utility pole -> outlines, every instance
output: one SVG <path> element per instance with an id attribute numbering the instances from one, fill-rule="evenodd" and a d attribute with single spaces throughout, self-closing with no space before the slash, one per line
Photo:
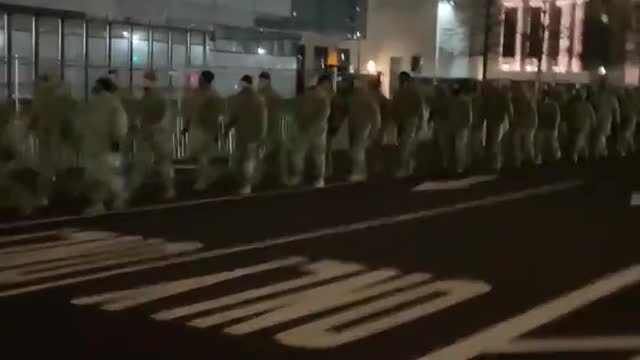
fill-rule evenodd
<path id="1" fill-rule="evenodd" d="M 487 75 L 488 71 L 490 50 L 490 45 L 491 27 L 492 21 L 491 17 L 494 0 L 486 0 L 485 13 L 484 43 L 483 46 L 483 59 L 482 80 L 485 81 L 487 80 Z"/>

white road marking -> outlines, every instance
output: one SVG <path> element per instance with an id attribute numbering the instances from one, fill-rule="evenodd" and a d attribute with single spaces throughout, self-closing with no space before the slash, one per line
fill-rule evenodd
<path id="1" fill-rule="evenodd" d="M 229 334 L 243 335 L 278 326 L 285 326 L 291 328 L 276 335 L 276 339 L 285 345 L 313 349 L 326 349 L 336 347 L 380 333 L 444 310 L 488 292 L 492 287 L 485 282 L 473 280 L 443 280 L 429 283 L 433 276 L 426 273 L 403 274 L 396 269 L 386 269 L 370 270 L 361 264 L 327 260 L 309 264 L 307 258 L 293 257 L 243 268 L 124 290 L 115 291 L 71 300 L 75 305 L 96 305 L 107 311 L 119 311 L 145 305 L 187 292 L 192 292 L 218 283 L 285 267 L 297 267 L 308 274 L 293 280 L 288 280 L 206 301 L 163 311 L 152 316 L 157 320 L 170 320 L 183 317 L 189 326 L 207 328 L 232 322 L 223 331 Z M 289 324 L 300 319 L 305 323 Z M 201 314 L 199 318 L 192 319 L 194 314 Z M 313 315 L 320 317 L 316 319 L 307 319 Z"/>
<path id="2" fill-rule="evenodd" d="M 593 283 L 536 307 L 524 313 L 490 327 L 440 350 L 430 353 L 417 360 L 467 360 L 486 353 L 494 349 L 506 346 L 515 339 L 541 326 L 551 322 L 572 312 L 580 309 L 600 299 L 640 282 L 640 264 L 639 264 L 597 280 Z"/>
<path id="3" fill-rule="evenodd" d="M 635 192 L 637 193 L 633 193 L 631 197 L 631 207 L 640 206 L 640 192 Z"/>
<path id="4" fill-rule="evenodd" d="M 413 288 L 389 295 L 372 303 L 345 310 L 337 314 L 328 316 L 280 333 L 276 336 L 277 340 L 285 345 L 311 349 L 327 349 L 336 347 L 377 334 L 414 321 L 489 292 L 492 287 L 484 282 L 464 280 L 451 280 L 437 282 Z M 422 300 L 407 309 L 397 310 L 397 308 L 417 300 Z M 365 318 L 367 321 L 338 330 L 340 327 Z M 372 317 L 386 311 L 383 316 Z M 434 298 L 428 297 L 435 294 L 439 295 Z M 387 311 L 395 310 L 392 314 Z"/>
<path id="5" fill-rule="evenodd" d="M 248 195 L 237 195 L 209 198 L 195 200 L 161 204 L 132 208 L 120 211 L 110 211 L 103 214 L 95 215 L 73 215 L 39 219 L 33 220 L 28 220 L 6 223 L 0 223 L 0 230 L 12 229 L 38 225 L 50 224 L 68 221 L 98 218 L 114 215 L 131 214 L 172 209 L 186 207 L 229 201 L 245 200 L 246 199 L 271 197 L 281 195 L 307 193 L 334 188 L 354 185 L 354 183 L 348 182 L 327 184 L 323 189 L 311 189 L 307 188 L 297 189 L 287 189 Z"/>
<path id="6" fill-rule="evenodd" d="M 539 354 L 543 353 L 578 352 L 584 353 L 589 352 L 621 352 L 636 351 L 640 350 L 640 336 L 607 336 L 605 337 L 586 337 L 564 338 L 534 339 L 520 339 L 513 341 L 508 344 L 489 349 L 486 353 L 499 354 Z"/>
<path id="7" fill-rule="evenodd" d="M 171 320 L 231 305 L 236 305 L 245 302 L 307 286 L 365 270 L 365 267 L 361 265 L 328 260 L 314 263 L 304 267 L 302 270 L 311 273 L 300 278 L 275 284 L 260 288 L 248 290 L 240 293 L 217 299 L 205 301 L 198 303 L 162 311 L 152 316 L 157 320 Z"/>
<path id="8" fill-rule="evenodd" d="M 259 265 L 203 276 L 162 283 L 130 290 L 111 292 L 72 300 L 72 304 L 83 305 L 102 304 L 102 309 L 112 311 L 118 311 L 134 307 L 160 299 L 162 299 L 200 288 L 210 286 L 214 284 L 249 275 L 285 267 L 299 265 L 308 261 L 304 258 L 300 257 L 294 257 L 265 263 Z"/>
<path id="9" fill-rule="evenodd" d="M 0 244 L 22 241 L 30 239 L 38 238 L 39 237 L 54 236 L 59 234 L 59 229 L 54 231 L 45 231 L 36 233 L 24 234 L 8 236 L 0 237 Z"/>
<path id="10" fill-rule="evenodd" d="M 120 265 L 124 265 L 171 256 L 194 251 L 202 247 L 202 243 L 193 242 L 169 243 L 161 239 L 149 239 L 137 248 L 125 249 L 107 249 L 103 252 L 90 254 L 84 256 L 71 257 L 65 260 L 55 261 L 21 267 L 0 271 L 0 284 L 13 285 L 50 277 L 81 272 Z M 9 293 L 22 290 L 16 289 L 7 292 Z M 1 298 L 5 293 L 0 293 Z"/>
<path id="11" fill-rule="evenodd" d="M 476 176 L 458 180 L 442 181 L 433 181 L 425 182 L 418 186 L 413 189 L 414 192 L 429 191 L 450 190 L 463 189 L 468 188 L 476 184 L 479 184 L 485 182 L 495 181 L 498 177 L 497 175 L 487 175 L 485 176 Z"/>
<path id="12" fill-rule="evenodd" d="M 177 256 L 171 259 L 155 261 L 82 276 L 73 277 L 41 284 L 0 292 L 0 298 L 72 284 L 140 271 L 164 267 L 168 266 L 229 255 L 244 252 L 272 247 L 330 235 L 342 234 L 381 226 L 397 224 L 408 221 L 414 221 L 480 207 L 491 206 L 498 204 L 569 189 L 582 185 L 583 181 L 569 181 L 501 195 L 491 196 L 478 200 L 410 213 L 385 217 L 303 233 L 280 237 L 233 247 L 202 252 L 189 255 Z"/>

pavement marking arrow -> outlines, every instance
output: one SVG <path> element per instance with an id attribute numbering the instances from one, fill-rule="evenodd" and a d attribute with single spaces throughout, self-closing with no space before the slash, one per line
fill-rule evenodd
<path id="1" fill-rule="evenodd" d="M 475 176 L 463 179 L 458 180 L 442 181 L 431 181 L 425 182 L 418 186 L 411 190 L 415 192 L 426 191 L 435 191 L 452 190 L 469 188 L 473 185 L 485 182 L 493 181 L 497 179 L 497 175 L 488 175 L 484 176 Z"/>
<path id="2" fill-rule="evenodd" d="M 640 206 L 640 192 L 635 192 L 637 193 L 633 193 L 631 197 L 631 206 Z"/>

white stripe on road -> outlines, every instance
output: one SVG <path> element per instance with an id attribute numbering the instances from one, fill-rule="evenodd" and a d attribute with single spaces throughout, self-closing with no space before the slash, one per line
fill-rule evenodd
<path id="1" fill-rule="evenodd" d="M 429 218 L 475 208 L 489 206 L 573 188 L 582 185 L 583 181 L 569 181 L 522 191 L 487 197 L 483 199 L 405 214 L 385 217 L 303 233 L 276 238 L 223 249 L 218 249 L 190 255 L 176 257 L 171 259 L 152 262 L 73 278 L 69 278 L 47 283 L 1 292 L 0 297 L 10 296 L 97 279 L 101 279 L 113 276 L 162 267 L 228 255 L 287 244 L 324 236 L 342 234 L 376 227 Z"/>
<path id="2" fill-rule="evenodd" d="M 640 282 L 640 264 L 607 276 L 597 281 L 563 296 L 538 306 L 522 314 L 502 322 L 442 349 L 424 356 L 417 360 L 468 360 L 483 354 L 492 353 L 494 349 L 504 347 L 517 338 L 537 328 L 564 316 L 569 313 L 580 309 L 602 298 L 617 292 Z"/>
<path id="3" fill-rule="evenodd" d="M 609 352 L 613 351 L 618 352 L 636 351 L 640 350 L 640 335 L 638 336 L 626 336 L 592 337 L 559 338 L 539 339 L 522 339 L 513 341 L 506 345 L 489 349 L 488 353 L 497 354 L 543 354 L 541 353 L 579 352 L 583 353 L 590 352 Z"/>
<path id="4" fill-rule="evenodd" d="M 209 198 L 187 201 L 152 205 L 127 209 L 119 211 L 110 211 L 102 214 L 94 215 L 73 215 L 33 220 L 27 220 L 8 223 L 0 223 L 0 230 L 5 230 L 25 227 L 37 225 L 43 225 L 75 220 L 90 219 L 114 215 L 126 214 L 130 214 L 187 207 L 229 201 L 234 201 L 255 198 L 262 198 L 282 195 L 306 193 L 356 184 L 349 182 L 327 184 L 323 189 L 310 189 L 306 188 L 300 189 L 289 189 L 246 195 L 237 195 Z"/>
<path id="5" fill-rule="evenodd" d="M 5 237 L 0 237 L 0 244 L 20 241 L 30 239 L 48 236 L 57 235 L 59 234 L 60 230 L 56 230 L 52 231 L 46 231 L 35 233 L 24 234 L 7 236 Z"/>
<path id="6" fill-rule="evenodd" d="M 476 176 L 458 180 L 444 181 L 431 181 L 425 182 L 412 189 L 413 192 L 432 191 L 452 190 L 463 189 L 468 188 L 474 185 L 486 182 L 496 181 L 498 177 L 497 175 L 487 175 L 485 176 Z"/>

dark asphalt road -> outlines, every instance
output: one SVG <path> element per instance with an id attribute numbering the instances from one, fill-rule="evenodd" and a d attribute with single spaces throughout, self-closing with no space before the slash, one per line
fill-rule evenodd
<path id="1" fill-rule="evenodd" d="M 296 190 L 291 192 L 178 204 L 92 218 L 74 217 L 48 221 L 44 217 L 73 214 L 67 209 L 49 210 L 38 217 L 20 221 L 8 215 L 0 222 L 0 340 L 5 358 L 28 358 L 45 355 L 74 359 L 154 358 L 191 359 L 364 359 L 368 360 L 515 359 L 632 359 L 640 354 L 640 244 L 637 237 L 640 209 L 629 204 L 633 192 L 640 189 L 638 160 L 614 161 L 578 168 L 560 166 L 502 174 L 496 179 L 453 190 L 412 192 L 424 179 L 401 181 L 381 180 L 366 184 L 336 185 L 318 191 Z M 17 238 L 15 235 L 49 232 L 38 236 Z M 113 232 L 121 235 L 98 234 L 87 231 Z M 146 242 L 123 236 L 143 236 Z M 179 201 L 190 201 L 196 197 L 190 194 Z"/>

